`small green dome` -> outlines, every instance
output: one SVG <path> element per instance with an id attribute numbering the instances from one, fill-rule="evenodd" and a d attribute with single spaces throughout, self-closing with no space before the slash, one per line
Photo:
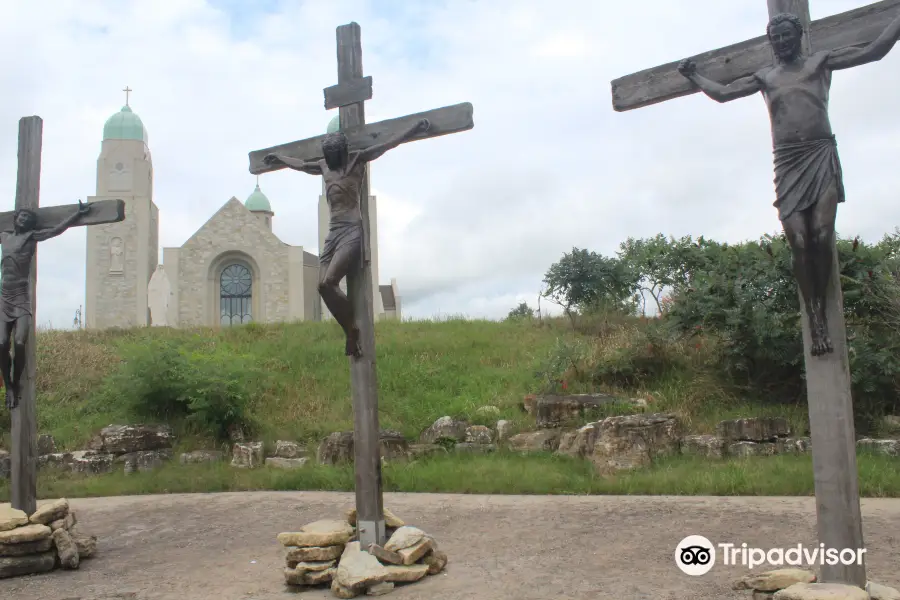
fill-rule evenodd
<path id="1" fill-rule="evenodd" d="M 258 184 L 257 184 L 254 190 L 245 202 L 245 206 L 249 211 L 256 212 L 272 212 L 270 203 L 266 195 L 262 193 Z"/>
<path id="2" fill-rule="evenodd" d="M 103 140 L 137 140 L 142 141 L 146 144 L 148 140 L 148 136 L 147 131 L 138 115 L 134 113 L 128 105 L 124 105 L 120 111 L 109 118 L 104 125 Z"/>
<path id="3" fill-rule="evenodd" d="M 336 114 L 329 123 L 327 127 L 326 134 L 334 133 L 339 131 L 340 127 L 339 114 Z"/>

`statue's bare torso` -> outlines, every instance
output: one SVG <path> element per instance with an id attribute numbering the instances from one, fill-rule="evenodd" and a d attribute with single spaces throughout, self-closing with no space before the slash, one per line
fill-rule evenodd
<path id="1" fill-rule="evenodd" d="M 828 112 L 828 102 L 831 80 L 831 71 L 826 65 L 829 53 L 821 52 L 808 57 L 766 68 L 755 74 L 761 84 L 761 91 L 769 111 L 774 145 L 828 138 L 832 133 Z"/>
<path id="2" fill-rule="evenodd" d="M 351 155 L 349 164 L 339 169 L 333 170 L 328 167 L 324 159 L 318 161 L 321 169 L 325 184 L 326 199 L 328 203 L 332 220 L 361 219 L 359 203 L 361 188 L 364 180 L 366 168 L 365 163 L 354 160 Z"/>

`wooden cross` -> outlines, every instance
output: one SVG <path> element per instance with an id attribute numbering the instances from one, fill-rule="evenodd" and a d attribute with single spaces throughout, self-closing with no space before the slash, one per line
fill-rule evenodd
<path id="1" fill-rule="evenodd" d="M 35 376 L 36 320 L 32 317 L 25 349 L 26 368 L 19 386 L 19 405 L 11 413 L 11 506 L 30 514 L 36 510 L 37 486 L 37 433 Z M 39 208 L 40 176 L 43 120 L 37 116 L 20 118 L 18 145 L 18 170 L 15 203 L 16 211 L 24 209 L 32 211 L 37 217 L 36 229 L 49 229 L 58 225 L 78 210 L 78 204 Z M 105 200 L 92 203 L 90 212 L 79 219 L 73 226 L 91 225 L 118 222 L 125 219 L 125 208 L 123 200 Z M 32 316 L 36 316 L 37 249 L 35 251 L 30 267 L 29 288 Z M 0 212 L 0 231 L 12 231 L 16 212 Z"/>
<path id="2" fill-rule="evenodd" d="M 347 277 L 348 294 L 354 304 L 354 315 L 360 331 L 361 357 L 350 357 L 352 394 L 354 413 L 354 439 L 355 485 L 359 540 L 364 549 L 371 543 L 385 544 L 385 531 L 379 439 L 378 404 L 378 390 L 375 365 L 375 345 L 368 198 L 368 174 L 361 187 L 359 203 L 363 225 L 363 261 Z M 464 103 L 365 125 L 364 102 L 372 97 L 372 77 L 363 77 L 360 27 L 356 22 L 337 27 L 338 84 L 324 89 L 325 109 L 339 108 L 340 130 L 347 136 L 350 151 L 358 151 L 390 139 L 424 118 L 430 122 L 430 128 L 406 141 L 431 138 L 474 128 L 472 104 Z M 259 174 L 280 169 L 285 165 L 267 165 L 263 160 L 266 155 L 275 153 L 306 161 L 321 159 L 323 135 L 249 153 L 251 174 Z"/>
<path id="3" fill-rule="evenodd" d="M 817 513 L 818 537 L 827 549 L 864 549 L 858 485 L 855 437 L 850 378 L 837 249 L 832 245 L 833 268 L 826 296 L 826 314 L 834 349 L 832 353 L 814 357 L 811 353 L 811 339 L 806 309 L 801 295 L 801 317 L 805 353 L 805 366 Z M 875 40 L 898 15 L 900 0 L 885 0 L 810 23 L 808 0 L 767 0 L 769 17 L 782 13 L 791 13 L 800 19 L 806 33 L 803 39 L 805 53 L 866 46 Z M 650 105 L 699 91 L 694 84 L 679 73 L 677 61 L 620 78 L 611 83 L 614 110 L 623 111 Z M 694 57 L 698 72 L 724 85 L 753 74 L 772 63 L 773 56 L 767 36 L 757 38 Z M 819 580 L 865 587 L 867 583 L 865 562 L 861 559 L 858 564 L 822 564 Z"/>
<path id="4" fill-rule="evenodd" d="M 129 105 L 129 95 L 131 91 L 134 91 L 127 86 L 121 91 L 124 91 L 126 94 L 126 106 Z"/>

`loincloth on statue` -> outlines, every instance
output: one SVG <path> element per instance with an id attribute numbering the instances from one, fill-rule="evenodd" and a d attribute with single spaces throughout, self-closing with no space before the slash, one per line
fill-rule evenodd
<path id="1" fill-rule="evenodd" d="M 3 282 L 0 286 L 0 322 L 11 323 L 24 316 L 32 316 L 31 305 L 29 294 L 29 283 L 26 281 L 13 283 L 9 282 Z"/>
<path id="2" fill-rule="evenodd" d="M 779 145 L 774 148 L 776 200 L 773 205 L 779 210 L 779 219 L 783 221 L 796 212 L 805 210 L 816 204 L 833 183 L 837 186 L 839 204 L 845 201 L 842 173 L 835 137 L 831 136 L 827 138 Z"/>
<path id="3" fill-rule="evenodd" d="M 324 242 L 324 246 L 320 258 L 320 264 L 330 263 L 337 251 L 349 245 L 356 244 L 358 247 L 361 243 L 363 230 L 362 225 L 362 220 L 358 218 L 342 218 L 330 220 L 329 231 Z"/>

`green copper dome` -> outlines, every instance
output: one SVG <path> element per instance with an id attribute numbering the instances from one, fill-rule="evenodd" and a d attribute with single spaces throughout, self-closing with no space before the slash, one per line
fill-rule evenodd
<path id="1" fill-rule="evenodd" d="M 138 115 L 134 113 L 128 105 L 124 105 L 120 111 L 109 118 L 104 125 L 103 140 L 137 140 L 142 141 L 146 144 L 148 140 L 148 136 L 147 131 Z"/>
<path id="2" fill-rule="evenodd" d="M 245 202 L 245 206 L 249 211 L 256 212 L 272 212 L 270 203 L 266 195 L 262 193 L 258 184 L 257 184 L 255 189 L 247 199 Z"/>
<path id="3" fill-rule="evenodd" d="M 329 123 L 327 127 L 326 134 L 334 133 L 339 131 L 340 127 L 339 118 L 339 114 L 336 114 Z"/>

